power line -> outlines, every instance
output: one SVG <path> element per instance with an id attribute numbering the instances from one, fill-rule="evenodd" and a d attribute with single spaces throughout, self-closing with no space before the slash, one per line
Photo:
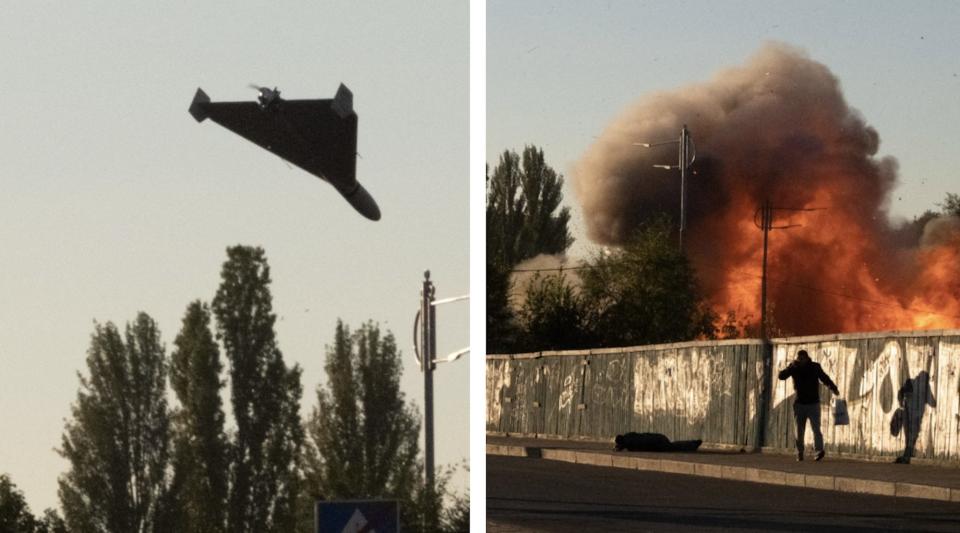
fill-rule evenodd
<path id="1" fill-rule="evenodd" d="M 952 315 L 934 311 L 905 306 L 901 304 L 892 304 L 869 299 L 855 295 L 812 286 L 795 282 L 782 278 L 768 276 L 768 281 L 784 286 L 788 286 L 820 293 L 836 297 L 849 299 L 877 306 L 900 309 L 920 313 L 925 313 L 960 320 L 960 316 Z M 556 272 L 591 269 L 598 268 L 591 265 L 581 265 L 583 266 L 546 268 L 512 269 L 510 273 L 523 273 Z M 723 271 L 746 277 L 755 278 L 760 281 L 762 276 L 738 270 L 725 270 Z M 718 270 L 723 269 L 709 265 L 701 265 Z"/>
<path id="2" fill-rule="evenodd" d="M 783 285 L 821 293 L 841 298 L 845 298 L 883 307 L 895 308 L 920 313 L 924 313 L 956 319 L 960 320 L 960 316 L 952 315 L 929 310 L 910 307 L 899 304 L 894 305 L 886 302 L 877 301 L 847 293 L 838 292 L 795 282 L 789 281 L 785 279 L 768 276 L 768 281 Z M 740 275 L 744 277 L 757 278 L 762 278 L 758 275 L 736 270 L 730 270 L 731 273 Z M 719 270 L 721 270 L 720 267 L 705 266 Z"/>
<path id="3" fill-rule="evenodd" d="M 591 269 L 596 267 L 586 265 L 585 266 L 569 267 L 542 268 L 536 269 L 513 269 L 509 271 L 512 273 L 519 273 L 540 272 L 555 271 L 574 270 Z"/>

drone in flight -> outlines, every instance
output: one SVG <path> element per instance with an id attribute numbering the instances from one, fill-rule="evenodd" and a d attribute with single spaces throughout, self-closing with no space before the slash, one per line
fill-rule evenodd
<path id="1" fill-rule="evenodd" d="M 329 183 L 361 214 L 370 220 L 379 220 L 381 216 L 377 203 L 356 178 L 357 114 L 353 111 L 352 92 L 342 83 L 333 99 L 286 100 L 281 98 L 278 88 L 251 86 L 259 92 L 257 102 L 212 102 L 202 89 L 198 88 L 188 111 L 199 123 L 208 118 L 289 162 Z"/>

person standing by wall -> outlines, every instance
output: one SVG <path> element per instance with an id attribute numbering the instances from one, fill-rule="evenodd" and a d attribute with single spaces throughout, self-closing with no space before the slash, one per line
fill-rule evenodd
<path id="1" fill-rule="evenodd" d="M 796 359 L 789 365 L 778 373 L 778 379 L 783 380 L 792 377 L 796 394 L 793 408 L 796 422 L 796 436 L 797 460 L 801 462 L 804 458 L 804 440 L 806 424 L 809 419 L 814 436 L 814 442 L 816 453 L 815 460 L 820 461 L 825 456 L 820 420 L 819 381 L 827 386 L 835 395 L 839 395 L 839 391 L 836 385 L 823 370 L 821 365 L 811 360 L 806 350 L 799 350 Z"/>

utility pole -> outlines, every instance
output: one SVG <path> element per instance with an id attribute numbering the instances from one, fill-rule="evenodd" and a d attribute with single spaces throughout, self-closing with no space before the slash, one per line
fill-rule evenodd
<path id="1" fill-rule="evenodd" d="M 769 403 L 772 377 L 772 345 L 768 337 L 769 336 L 767 310 L 767 288 L 768 240 L 770 230 L 777 229 L 785 229 L 799 226 L 799 224 L 789 224 L 773 226 L 774 210 L 791 211 L 813 211 L 821 208 L 805 208 L 773 207 L 767 198 L 754 214 L 754 224 L 763 231 L 763 246 L 761 288 L 760 336 L 763 343 L 763 375 L 761 383 L 761 389 L 756 408 L 759 415 L 757 419 L 756 443 L 757 449 L 761 449 L 764 443 L 764 434 L 766 422 L 766 407 Z"/>
<path id="2" fill-rule="evenodd" d="M 687 163 L 690 150 L 690 136 L 686 124 L 684 124 L 681 131 L 681 136 L 679 141 L 680 151 L 678 165 L 680 169 L 681 179 L 681 205 L 679 231 L 679 245 L 681 252 L 683 249 L 683 237 L 686 226 L 686 176 L 687 168 L 693 162 Z"/>
<path id="3" fill-rule="evenodd" d="M 773 226 L 774 211 L 811 211 L 820 210 L 824 208 L 807 208 L 775 207 L 771 205 L 769 199 L 766 199 L 761 207 L 756 210 L 754 216 L 754 224 L 763 231 L 763 250 L 761 288 L 761 304 L 760 335 L 762 339 L 766 340 L 769 332 L 767 326 L 767 289 L 768 235 L 770 230 L 779 229 L 786 229 L 800 226 L 800 224 L 789 224 Z"/>
<path id="4" fill-rule="evenodd" d="M 422 284 L 420 308 L 417 313 L 414 322 L 414 351 L 420 368 L 424 375 L 424 429 L 425 479 L 428 490 L 432 493 L 435 488 L 433 389 L 433 373 L 438 363 L 455 361 L 468 352 L 470 348 L 464 348 L 449 354 L 442 359 L 436 359 L 436 307 L 439 305 L 469 299 L 469 294 L 440 300 L 435 300 L 435 287 L 430 278 L 430 271 L 426 270 Z"/>
<path id="5" fill-rule="evenodd" d="M 433 375 L 436 346 L 435 325 L 435 308 L 433 304 L 435 297 L 435 288 L 430 279 L 430 273 L 428 269 L 424 274 L 424 279 L 421 291 L 421 308 L 420 312 L 421 324 L 422 353 L 420 355 L 421 369 L 424 375 L 424 404 L 425 452 L 425 476 L 428 489 L 432 492 L 434 488 L 434 438 L 433 415 Z"/>
<path id="6" fill-rule="evenodd" d="M 695 147 L 686 124 L 682 127 L 679 140 L 675 141 L 667 141 L 651 143 L 643 143 L 639 142 L 633 143 L 633 145 L 647 148 L 670 144 L 679 144 L 678 165 L 652 165 L 656 168 L 669 169 L 679 169 L 681 180 L 680 216 L 679 231 L 679 245 L 681 252 L 683 249 L 683 236 L 686 226 L 686 211 L 687 207 L 686 192 L 686 186 L 687 170 L 696 159 Z"/>
<path id="7" fill-rule="evenodd" d="M 761 290 L 761 306 L 760 333 L 761 339 L 767 340 L 768 334 L 766 326 L 767 303 L 767 268 L 768 246 L 768 236 L 772 223 L 772 211 L 768 198 L 761 208 L 762 212 L 761 217 L 762 221 L 763 239 L 763 252 L 762 267 Z"/>

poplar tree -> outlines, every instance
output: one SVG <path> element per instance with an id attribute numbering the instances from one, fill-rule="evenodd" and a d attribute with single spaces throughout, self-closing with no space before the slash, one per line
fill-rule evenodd
<path id="1" fill-rule="evenodd" d="M 520 346 L 520 334 L 515 317 L 510 307 L 510 272 L 518 263 L 541 254 L 562 254 L 574 243 L 568 227 L 570 216 L 569 207 L 561 208 L 563 177 L 547 164 L 543 150 L 528 144 L 521 154 L 508 150 L 504 151 L 492 175 L 488 174 L 486 181 L 486 216 L 487 342 L 488 351 L 495 352 L 513 351 Z"/>
<path id="2" fill-rule="evenodd" d="M 308 444 L 305 462 L 305 493 L 309 499 L 361 499 L 384 498 L 401 500 L 401 519 L 405 529 L 435 531 L 439 529 L 439 497 L 432 497 L 423 489 L 422 463 L 418 460 L 420 423 L 416 411 L 407 403 L 399 385 L 402 366 L 393 333 L 382 336 L 378 327 L 370 321 L 353 333 L 341 322 L 337 322 L 333 346 L 327 348 L 325 368 L 328 380 L 327 387 L 317 387 L 317 404 L 307 425 Z"/>
<path id="3" fill-rule="evenodd" d="M 57 512 L 49 508 L 45 510 L 42 517 L 34 517 L 22 493 L 11 480 L 7 474 L 0 474 L 0 532 L 5 533 L 68 533 L 66 526 Z"/>
<path id="4" fill-rule="evenodd" d="M 0 532 L 17 532 L 32 533 L 38 530 L 39 523 L 31 512 L 23 495 L 12 482 L 7 474 L 0 474 Z"/>
<path id="5" fill-rule="evenodd" d="M 163 506 L 168 485 L 170 425 L 165 392 L 167 364 L 156 323 L 146 313 L 140 313 L 134 323 L 127 325 L 124 338 L 112 323 L 96 325 L 87 357 L 88 377 L 79 376 L 80 389 L 72 409 L 72 419 L 67 422 L 59 453 L 69 461 L 69 470 L 59 478 L 59 494 L 68 530 L 76 532 L 145 532 L 166 531 L 163 521 L 167 510 Z"/>
<path id="6" fill-rule="evenodd" d="M 487 182 L 486 222 L 487 226 L 487 254 L 495 264 L 509 267 L 540 254 L 559 254 L 565 252 L 573 242 L 568 226 L 570 215 L 569 207 L 561 208 L 563 177 L 546 163 L 543 150 L 528 144 L 521 155 L 509 150 L 505 151 Z"/>
<path id="7" fill-rule="evenodd" d="M 262 248 L 235 246 L 227 250 L 228 258 L 222 269 L 220 286 L 212 303 L 212 309 L 217 321 L 217 337 L 222 343 L 229 366 L 232 405 L 236 428 L 230 447 L 229 491 L 227 509 L 227 530 L 233 532 L 291 531 L 295 526 L 295 505 L 298 492 L 298 458 L 303 440 L 299 411 L 301 369 L 297 366 L 288 369 L 275 339 L 274 325 L 276 317 L 272 310 L 270 269 Z"/>
<path id="8" fill-rule="evenodd" d="M 182 328 L 174 342 L 175 348 L 171 356 L 170 382 L 181 407 L 173 414 L 174 474 L 177 531 L 199 533 L 224 531 L 226 514 L 228 459 L 227 443 L 224 428 L 224 415 L 220 393 L 225 383 L 221 380 L 222 367 L 219 349 L 210 327 L 210 309 L 198 300 L 189 305 L 182 322 Z"/>

